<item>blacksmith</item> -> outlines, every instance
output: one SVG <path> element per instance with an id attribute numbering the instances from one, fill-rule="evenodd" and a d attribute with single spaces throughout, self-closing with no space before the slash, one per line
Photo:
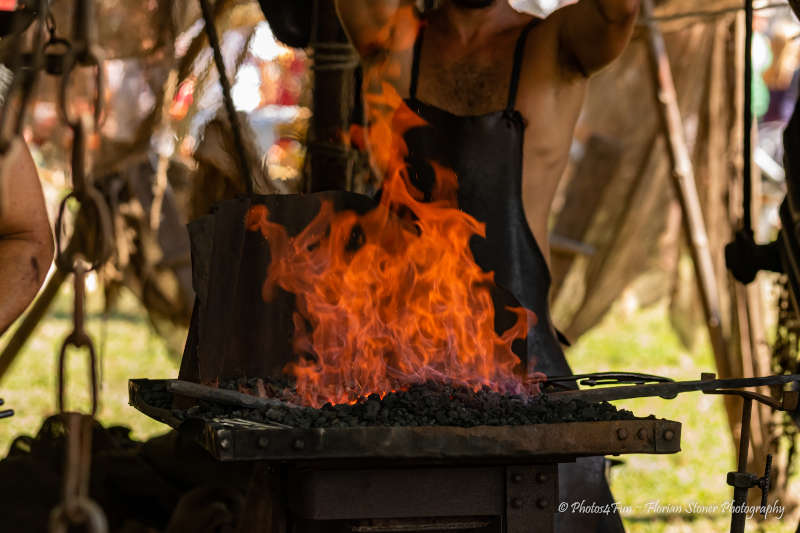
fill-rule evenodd
<path id="1" fill-rule="evenodd" d="M 549 318 L 548 295 L 550 281 L 547 225 L 551 204 L 567 161 L 574 128 L 583 103 L 589 76 L 616 58 L 629 42 L 637 15 L 639 0 L 581 0 L 540 19 L 515 11 L 506 0 L 444 0 L 421 21 L 401 14 L 414 4 L 408 0 L 336 0 L 339 17 L 361 57 L 364 70 L 381 68 L 390 62 L 399 68 L 385 69 L 387 81 L 430 126 L 412 129 L 406 135 L 414 184 L 428 194 L 433 182 L 431 160 L 454 169 L 459 179 L 459 207 L 486 224 L 487 239 L 472 245 L 475 258 L 484 269 L 494 271 L 496 281 L 540 318 L 528 339 L 529 356 L 535 357 L 537 370 L 553 376 L 571 373 Z M 599 457 L 560 467 L 560 501 L 607 504 L 613 501 L 604 476 L 603 461 Z M 557 531 L 622 531 L 618 515 L 558 514 Z"/>

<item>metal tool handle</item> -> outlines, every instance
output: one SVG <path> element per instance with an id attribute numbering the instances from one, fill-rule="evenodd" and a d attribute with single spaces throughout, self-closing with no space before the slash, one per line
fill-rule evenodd
<path id="1" fill-rule="evenodd" d="M 771 483 L 770 479 L 772 463 L 772 454 L 768 454 L 766 459 L 764 476 L 759 481 L 759 487 L 761 490 L 761 507 L 765 520 L 767 517 L 767 506 L 768 494 L 770 489 Z"/>

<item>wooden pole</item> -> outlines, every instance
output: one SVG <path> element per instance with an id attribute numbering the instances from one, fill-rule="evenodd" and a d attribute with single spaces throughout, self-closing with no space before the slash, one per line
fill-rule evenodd
<path id="1" fill-rule="evenodd" d="M 358 65 L 358 57 L 340 24 L 333 1 L 315 1 L 314 6 L 311 46 L 314 56 L 313 116 L 311 120 L 309 135 L 310 180 L 306 188 L 309 192 L 350 189 L 352 174 L 352 160 L 349 140 L 350 114 L 354 104 L 355 86 L 355 70 Z"/>
<path id="2" fill-rule="evenodd" d="M 14 361 L 21 350 L 46 313 L 69 274 L 59 269 L 55 269 L 54 273 L 47 282 L 44 288 L 24 317 L 21 322 L 0 354 L 0 382 Z"/>
<path id="3" fill-rule="evenodd" d="M 667 147 L 672 170 L 671 174 L 681 208 L 710 339 L 719 372 L 722 376 L 731 376 L 731 371 L 726 342 L 722 328 L 718 285 L 693 170 L 676 95 L 671 69 L 662 34 L 653 19 L 653 0 L 643 0 L 642 13 L 645 19 L 649 57 L 653 71 L 659 113 L 662 120 L 667 142 Z"/>

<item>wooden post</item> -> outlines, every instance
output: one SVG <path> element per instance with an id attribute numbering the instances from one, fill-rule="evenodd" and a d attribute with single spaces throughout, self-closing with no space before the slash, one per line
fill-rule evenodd
<path id="1" fill-rule="evenodd" d="M 340 24 L 333 1 L 315 1 L 314 6 L 314 22 L 312 26 L 312 47 L 314 55 L 313 115 L 309 133 L 310 179 L 305 189 L 310 192 L 349 189 L 352 171 L 352 160 L 348 137 L 351 111 L 355 93 L 355 70 L 358 65 L 358 56 L 350 44 Z"/>
<path id="2" fill-rule="evenodd" d="M 672 169 L 671 174 L 681 208 L 709 334 L 719 373 L 723 376 L 729 376 L 731 371 L 726 342 L 722 328 L 718 285 L 692 166 L 687 145 L 670 66 L 663 37 L 653 19 L 653 0 L 643 0 L 642 11 L 647 28 L 648 50 L 654 77 L 658 108 L 663 124 L 667 141 L 667 149 Z"/>
<path id="3" fill-rule="evenodd" d="M 31 307 L 24 316 L 21 323 L 16 329 L 6 345 L 0 353 L 0 381 L 2 379 L 31 335 L 39 324 L 57 295 L 68 274 L 60 269 L 56 269 Z"/>

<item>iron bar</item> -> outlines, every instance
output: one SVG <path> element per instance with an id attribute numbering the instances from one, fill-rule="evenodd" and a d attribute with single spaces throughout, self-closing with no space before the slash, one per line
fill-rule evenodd
<path id="1" fill-rule="evenodd" d="M 750 422 L 752 410 L 752 399 L 748 398 L 743 398 L 743 403 L 740 438 L 739 444 L 737 470 L 741 474 L 746 474 L 750 435 Z M 745 525 L 747 514 L 743 508 L 747 503 L 747 499 L 748 487 L 738 486 L 734 486 L 733 504 L 734 508 L 732 513 L 730 533 L 743 533 L 745 529 Z"/>
<path id="2" fill-rule="evenodd" d="M 167 383 L 167 390 L 173 393 L 196 399 L 214 401 L 231 405 L 254 409 L 267 409 L 270 407 L 293 408 L 300 407 L 291 403 L 271 398 L 263 398 L 230 390 L 207 386 L 187 381 L 178 380 Z"/>
<path id="3" fill-rule="evenodd" d="M 753 236 L 751 207 L 752 201 L 752 130 L 753 124 L 752 101 L 752 49 L 753 27 L 753 0 L 745 0 L 745 41 L 744 90 L 743 163 L 743 229 L 748 235 Z"/>
<path id="4" fill-rule="evenodd" d="M 800 375 L 780 375 L 760 377 L 719 379 L 704 379 L 692 381 L 609 387 L 601 389 L 557 392 L 548 395 L 551 400 L 562 400 L 579 399 L 591 402 L 610 401 L 625 399 L 648 397 L 660 397 L 670 399 L 681 393 L 701 391 L 713 391 L 719 389 L 733 389 L 787 384 L 800 381 Z"/>

